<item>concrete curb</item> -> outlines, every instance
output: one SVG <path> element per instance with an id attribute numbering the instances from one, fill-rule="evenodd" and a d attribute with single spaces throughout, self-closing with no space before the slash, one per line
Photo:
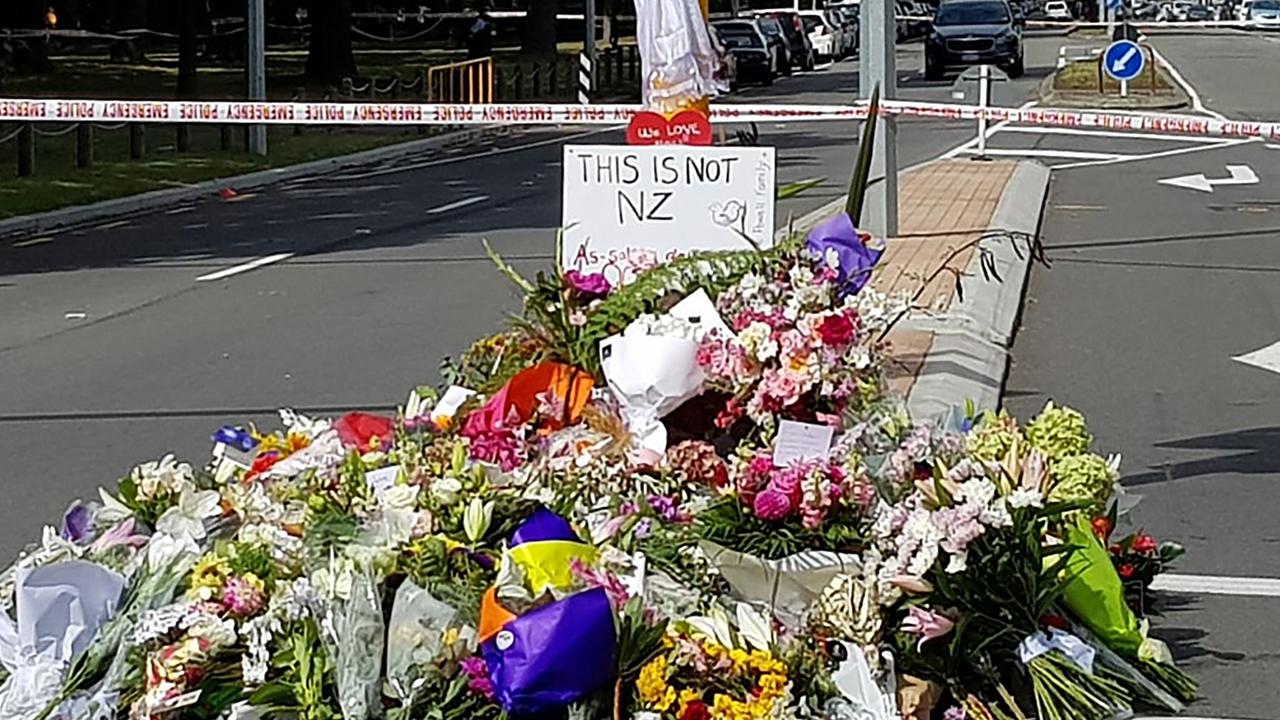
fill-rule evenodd
<path id="1" fill-rule="evenodd" d="M 998 409 L 1009 362 L 1009 350 L 1013 342 L 1031 261 L 1026 245 L 1015 246 L 1016 239 L 990 239 L 986 244 L 1001 280 L 984 280 L 980 254 L 975 254 L 968 267 L 963 301 L 956 297 L 949 311 L 930 322 L 911 322 L 910 326 L 932 330 L 935 334 L 934 341 L 907 399 L 908 410 L 917 418 L 936 418 L 944 416 L 967 400 L 973 400 L 978 410 Z M 989 225 L 989 229 L 1034 236 L 1039 232 L 1040 220 L 1049 185 L 1050 171 L 1046 166 L 1034 161 L 1021 161 L 1010 178 Z"/>
<path id="2" fill-rule="evenodd" d="M 0 222 L 0 238 L 19 237 L 62 230 L 77 226 L 155 210 L 210 196 L 222 188 L 233 187 L 238 190 L 251 189 L 304 177 L 329 173 L 430 150 L 475 142 L 480 139 L 505 134 L 508 130 L 504 127 L 482 127 L 443 134 L 438 136 L 389 145 L 355 153 L 235 176 L 204 181 L 185 187 L 161 190 L 79 206 L 11 218 Z"/>

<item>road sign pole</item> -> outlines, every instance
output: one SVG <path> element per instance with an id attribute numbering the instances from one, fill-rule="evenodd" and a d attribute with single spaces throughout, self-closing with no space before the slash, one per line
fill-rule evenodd
<path id="1" fill-rule="evenodd" d="M 1128 80 L 1120 80 L 1120 97 L 1128 97 Z"/>
<path id="2" fill-rule="evenodd" d="M 885 100 L 897 99 L 897 84 L 895 54 L 896 34 L 893 3 L 888 0 L 864 0 L 860 5 L 860 28 L 861 36 L 859 88 L 862 99 L 869 99 L 874 87 L 880 87 L 880 97 Z M 898 181 L 896 131 L 896 118 L 890 114 L 879 118 L 876 136 L 873 140 L 873 158 L 869 177 L 871 181 L 867 194 L 866 211 L 862 223 L 868 231 L 886 237 L 896 236 L 898 229 Z"/>
<path id="3" fill-rule="evenodd" d="M 985 112 L 989 104 L 989 98 L 991 77 L 989 65 L 984 64 L 979 67 L 978 105 L 980 112 L 978 118 L 977 153 L 976 158 L 986 160 L 986 146 L 988 122 Z"/>
<path id="4" fill-rule="evenodd" d="M 247 61 L 248 99 L 261 102 L 265 100 L 265 0 L 248 0 L 247 15 Z M 253 125 L 248 128 L 248 139 L 249 151 L 253 154 L 261 156 L 267 155 L 267 133 L 265 125 Z"/>
<path id="5" fill-rule="evenodd" d="M 597 86 L 596 81 L 597 52 L 596 41 L 596 15 L 595 0 L 586 0 L 584 5 L 585 29 L 584 56 L 586 61 L 582 63 L 581 71 L 585 73 L 585 81 L 581 83 L 586 91 L 580 88 L 580 99 L 583 105 L 589 103 L 589 97 Z"/>

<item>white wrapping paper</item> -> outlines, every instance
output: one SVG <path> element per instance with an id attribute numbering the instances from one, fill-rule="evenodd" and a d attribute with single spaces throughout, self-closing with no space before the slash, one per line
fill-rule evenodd
<path id="1" fill-rule="evenodd" d="M 745 601 L 768 605 L 783 621 L 798 622 L 831 581 L 839 574 L 857 574 L 861 568 L 861 559 L 856 555 L 819 551 L 807 551 L 776 560 L 770 560 L 732 550 L 704 540 L 700 544 L 704 552 L 737 594 Z"/>

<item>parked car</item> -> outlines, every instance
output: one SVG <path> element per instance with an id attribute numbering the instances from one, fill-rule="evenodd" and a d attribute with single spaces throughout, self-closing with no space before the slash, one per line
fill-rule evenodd
<path id="1" fill-rule="evenodd" d="M 860 48 L 860 42 L 861 38 L 860 29 L 860 7 L 855 4 L 853 5 L 845 5 L 837 7 L 836 11 L 840 14 L 844 21 L 847 34 L 851 37 L 852 53 L 857 53 Z"/>
<path id="2" fill-rule="evenodd" d="M 1049 20 L 1062 21 L 1070 21 L 1074 19 L 1070 8 L 1068 4 L 1065 0 L 1050 0 L 1045 6 L 1045 12 L 1046 16 Z"/>
<path id="3" fill-rule="evenodd" d="M 911 13 L 911 9 L 906 0 L 897 0 L 894 5 L 896 36 L 897 41 L 902 42 L 911 38 L 912 22 L 907 19 Z"/>
<path id="4" fill-rule="evenodd" d="M 761 15 L 772 17 L 777 20 L 783 34 L 787 40 L 791 55 L 792 66 L 805 70 L 812 70 L 815 65 L 814 50 L 799 13 L 789 10 L 769 10 L 762 11 Z"/>
<path id="5" fill-rule="evenodd" d="M 857 33 L 856 28 L 847 22 L 845 15 L 837 9 L 830 7 L 823 11 L 829 23 L 836 28 L 841 41 L 836 52 L 836 58 L 844 58 L 853 54 L 857 45 Z"/>
<path id="6" fill-rule="evenodd" d="M 1185 15 L 1185 20 L 1193 22 L 1201 22 L 1212 21 L 1216 19 L 1216 14 L 1214 9 L 1206 5 L 1194 4 L 1187 8 Z"/>
<path id="7" fill-rule="evenodd" d="M 910 15 L 919 19 L 911 21 L 911 37 L 923 36 L 927 34 L 932 22 L 933 10 L 928 4 L 922 0 L 909 0 L 908 4 L 911 10 Z"/>
<path id="8" fill-rule="evenodd" d="M 793 59 L 791 43 L 784 32 L 778 19 L 771 16 L 763 15 L 755 18 L 754 22 L 764 35 L 768 45 L 775 53 L 777 65 L 776 69 L 777 75 L 791 76 L 793 65 L 798 62 Z"/>
<path id="9" fill-rule="evenodd" d="M 757 83 L 765 85 L 773 84 L 777 71 L 778 63 L 775 50 L 769 47 L 767 40 L 755 22 L 747 20 L 731 20 L 712 23 L 714 33 L 728 53 L 735 61 L 736 78 L 739 83 Z"/>
<path id="10" fill-rule="evenodd" d="M 1242 0 L 1236 7 L 1236 14 L 1235 19 L 1239 21 L 1245 22 L 1249 20 L 1251 16 L 1251 8 L 1254 0 Z"/>
<path id="11" fill-rule="evenodd" d="M 830 61 L 836 59 L 843 42 L 842 33 L 827 17 L 824 11 L 816 10 L 800 11 L 800 15 L 817 60 L 822 61 Z"/>
<path id="12" fill-rule="evenodd" d="M 1249 11 L 1249 21 L 1254 28 L 1272 30 L 1280 29 L 1280 0 L 1254 0 Z"/>
<path id="13" fill-rule="evenodd" d="M 986 64 L 997 65 L 1013 78 L 1020 77 L 1024 72 L 1024 60 L 1021 34 L 1006 0 L 942 0 L 934 19 L 933 29 L 926 40 L 925 59 L 925 74 L 930 79 L 941 79 L 948 67 Z"/>

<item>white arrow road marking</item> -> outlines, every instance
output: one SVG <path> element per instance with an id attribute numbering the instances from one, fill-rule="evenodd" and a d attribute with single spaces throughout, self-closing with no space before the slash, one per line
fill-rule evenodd
<path id="1" fill-rule="evenodd" d="M 1210 179 L 1204 173 L 1161 179 L 1157 183 L 1200 191 L 1212 193 L 1215 186 L 1223 186 L 1257 184 L 1259 180 L 1258 176 L 1249 165 L 1229 165 L 1225 167 L 1231 176 L 1223 179 Z"/>
<path id="2" fill-rule="evenodd" d="M 1123 56 L 1112 63 L 1112 72 L 1117 73 L 1123 72 L 1131 59 L 1137 54 L 1138 48 L 1130 46 Z"/>
<path id="3" fill-rule="evenodd" d="M 1231 358 L 1242 363 L 1280 374 L 1280 341 L 1271 345 L 1243 355 Z"/>

